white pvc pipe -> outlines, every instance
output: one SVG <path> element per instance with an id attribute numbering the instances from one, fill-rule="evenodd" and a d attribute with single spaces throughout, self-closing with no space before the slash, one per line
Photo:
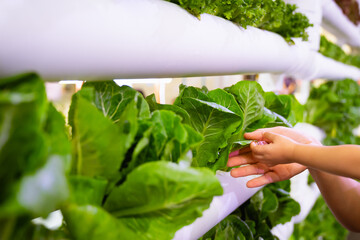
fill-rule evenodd
<path id="1" fill-rule="evenodd" d="M 202 236 L 214 226 L 230 214 L 241 205 L 246 201 L 253 195 L 261 188 L 246 188 L 246 182 L 254 177 L 254 176 L 238 178 L 234 178 L 230 176 L 229 172 L 224 172 L 218 171 L 216 175 L 220 182 L 224 190 L 224 194 L 221 196 L 214 197 L 209 209 L 205 210 L 202 217 L 198 218 L 195 222 L 188 226 L 186 226 L 176 232 L 175 236 L 173 240 L 196 240 Z"/>
<path id="2" fill-rule="evenodd" d="M 191 76 L 200 75 L 219 75 L 246 72 L 283 72 L 296 63 L 292 49 L 279 35 L 249 27 L 246 31 L 224 19 L 205 14 L 201 15 L 201 21 L 188 13 L 177 5 L 161 0 L 68 0 L 56 1 L 42 0 L 24 1 L 2 0 L 0 4 L 0 72 L 3 76 L 34 69 L 46 78 L 53 79 L 64 78 L 69 79 L 167 77 Z"/>
<path id="3" fill-rule="evenodd" d="M 303 42 L 290 47 L 280 35 L 250 27 L 245 30 L 226 20 L 206 14 L 201 15 L 201 21 L 191 15 L 177 5 L 161 0 L 64 0 L 60 1 L 50 0 L 34 0 L 30 1 L 20 0 L 1 0 L 0 5 L 0 76 L 6 76 L 26 71 L 37 71 L 45 80 L 76 79 L 90 80 L 98 79 L 199 76 L 265 72 L 298 74 L 303 78 L 315 77 L 315 66 L 308 68 L 314 60 L 308 44 Z"/>
<path id="4" fill-rule="evenodd" d="M 341 80 L 347 78 L 349 78 L 355 80 L 359 80 L 360 78 L 360 72 L 359 68 L 336 61 L 330 58 L 326 57 L 319 53 L 316 53 L 315 58 L 315 65 L 317 66 L 316 71 L 314 74 L 317 78 L 321 78 L 335 80 Z"/>
<path id="5" fill-rule="evenodd" d="M 323 0 L 323 24 L 326 29 L 337 37 L 340 43 L 346 43 L 356 47 L 360 47 L 360 32 L 357 26 L 352 23 L 343 13 L 340 7 L 332 0 Z"/>

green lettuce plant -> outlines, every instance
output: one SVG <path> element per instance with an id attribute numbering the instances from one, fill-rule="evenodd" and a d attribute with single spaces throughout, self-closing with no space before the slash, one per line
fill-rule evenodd
<path id="1" fill-rule="evenodd" d="M 360 88 L 357 82 L 350 79 L 346 79 L 341 81 L 329 81 L 317 87 L 312 87 L 309 98 L 306 104 L 305 119 L 307 122 L 319 127 L 325 131 L 326 135 L 324 142 L 327 145 L 352 144 L 360 144 L 359 138 L 353 134 L 353 130 L 360 125 L 360 100 L 358 97 L 360 93 Z"/>
<path id="2" fill-rule="evenodd" d="M 73 163 L 71 178 L 73 197 L 71 202 L 62 209 L 70 234 L 76 239 L 111 239 L 115 238 L 128 239 L 171 239 L 178 229 L 193 222 L 209 205 L 214 195 L 222 195 L 222 189 L 217 179 L 209 169 L 198 169 L 182 166 L 182 161 L 187 162 L 186 155 L 192 146 L 196 145 L 202 140 L 202 136 L 185 124 L 181 123 L 181 118 L 171 111 L 163 110 L 150 111 L 147 103 L 140 93 L 127 86 L 119 87 L 113 82 L 85 83 L 80 92 L 74 94 L 69 116 L 69 121 L 72 127 Z M 88 193 L 92 198 L 77 197 Z M 83 222 L 88 222 L 84 227 Z"/>
<path id="3" fill-rule="evenodd" d="M 172 239 L 177 230 L 190 224 L 208 208 L 214 196 L 222 195 L 222 188 L 214 173 L 217 170 L 227 170 L 226 164 L 230 152 L 240 148 L 244 145 L 243 133 L 264 127 L 277 126 L 290 126 L 300 119 L 302 107 L 293 97 L 264 92 L 257 82 L 242 81 L 228 88 L 212 90 L 181 86 L 179 95 L 173 105 L 157 104 L 153 95 L 144 99 L 140 93 L 127 86 L 119 87 L 113 82 L 95 82 L 85 83 L 80 91 L 73 96 L 69 114 L 70 131 L 66 128 L 64 119 L 46 99 L 43 81 L 33 73 L 0 80 L 1 128 L 0 162 L 3 166 L 0 177 L 9 184 L 1 190 L 0 213 L 2 239 L 20 239 L 26 238 L 59 239 Z M 285 223 L 298 212 L 298 204 L 289 197 L 288 182 L 265 187 L 216 228 L 217 240 L 229 231 L 240 236 L 271 237 L 270 229 L 278 223 Z M 38 216 L 45 216 L 50 212 L 60 208 L 64 217 L 64 224 L 59 230 L 51 231 L 32 223 L 31 219 Z M 47 189 L 40 188 L 45 176 L 50 175 L 57 180 Z M 16 156 L 11 163 L 8 156 Z M 206 235 L 212 237 L 213 230 Z"/>
<path id="4" fill-rule="evenodd" d="M 342 48 L 335 44 L 330 41 L 323 36 L 321 36 L 319 52 L 323 55 L 345 64 L 351 65 L 359 68 L 360 66 L 360 56 L 358 55 L 350 54 L 346 54 Z"/>
<path id="5" fill-rule="evenodd" d="M 0 192 L 0 239 L 4 240 L 15 239 L 25 239 L 32 234 L 51 234 L 43 228 L 36 228 L 29 223 L 32 218 L 43 216 L 59 208 L 69 195 L 68 184 L 66 176 L 70 166 L 70 145 L 63 117 L 46 98 L 44 82 L 35 74 L 31 73 L 0 79 L 0 181 L 2 185 Z"/>
<path id="6" fill-rule="evenodd" d="M 283 37 L 287 42 L 292 43 L 291 38 L 301 38 L 305 40 L 309 39 L 305 29 L 312 26 L 306 16 L 296 11 L 296 5 L 287 4 L 281 0 L 235 0 L 231 1 L 219 0 L 208 0 L 204 1 L 192 0 L 165 0 L 177 4 L 192 14 L 199 18 L 201 13 L 206 13 L 224 18 L 231 21 L 244 28 L 251 26 L 277 33 Z"/>
<path id="7" fill-rule="evenodd" d="M 183 121 L 189 124 L 204 137 L 204 141 L 193 150 L 193 166 L 207 167 L 213 170 L 227 170 L 226 166 L 229 153 L 242 147 L 249 142 L 244 141 L 243 134 L 260 128 L 279 126 L 285 126 L 290 127 L 297 122 L 303 120 L 303 106 L 291 95 L 276 95 L 271 92 L 264 92 L 258 83 L 249 81 L 242 81 L 232 86 L 224 89 L 217 89 L 210 91 L 204 87 L 200 88 L 180 86 L 180 93 L 173 105 L 161 105 L 156 103 L 153 95 L 147 98 L 152 110 L 164 108 L 169 109 L 173 108 L 182 115 L 186 116 Z M 235 237 L 242 239 L 277 239 L 270 231 L 276 225 L 290 221 L 292 217 L 300 212 L 300 205 L 290 197 L 290 180 L 279 183 L 271 184 L 262 189 L 233 213 L 204 235 L 202 239 L 231 239 Z M 186 113 L 179 111 L 181 107 Z"/>
<path id="8" fill-rule="evenodd" d="M 319 197 L 315 203 L 312 209 L 309 213 L 305 220 L 297 224 L 295 224 L 293 233 L 290 240 L 314 239 L 335 240 L 343 240 L 347 239 L 348 232 L 335 218 L 332 213 L 327 206 L 323 198 Z"/>
<path id="9" fill-rule="evenodd" d="M 258 83 L 249 81 L 242 81 L 226 89 L 217 89 L 209 91 L 205 88 L 200 89 L 192 87 L 180 86 L 180 93 L 174 103 L 175 106 L 185 110 L 187 116 L 183 121 L 191 126 L 204 137 L 204 141 L 197 146 L 193 151 L 193 166 L 209 167 L 214 170 L 226 170 L 226 165 L 229 153 L 241 147 L 244 142 L 243 134 L 248 131 L 252 131 L 259 128 L 279 126 L 286 126 L 291 127 L 291 124 L 302 119 L 303 106 L 297 102 L 293 96 L 285 95 L 278 96 L 272 93 L 265 93 Z M 151 106 L 160 106 L 154 102 L 154 97 L 150 95 L 147 99 Z M 296 116 L 293 112 L 299 112 Z"/>

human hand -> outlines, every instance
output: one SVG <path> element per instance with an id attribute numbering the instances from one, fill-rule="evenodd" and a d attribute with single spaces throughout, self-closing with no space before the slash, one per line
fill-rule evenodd
<path id="1" fill-rule="evenodd" d="M 269 165 L 262 163 L 260 163 L 256 160 L 254 158 L 249 148 L 240 150 L 239 156 L 234 156 L 229 158 L 228 165 L 230 167 L 245 165 L 240 168 L 232 169 L 230 174 L 234 177 L 243 177 L 251 175 L 257 175 L 262 174 L 262 176 L 253 179 L 247 182 L 247 187 L 258 187 L 269 183 L 281 181 L 289 179 L 305 170 L 306 168 L 305 166 L 295 163 L 285 164 L 281 164 L 273 166 L 273 164 Z M 284 135 L 298 143 L 316 145 L 322 145 L 316 140 L 308 137 L 300 133 L 295 130 L 290 128 L 280 127 L 273 127 L 275 128 L 260 129 L 253 132 L 245 134 L 245 137 L 251 138 L 258 139 L 258 141 L 262 141 L 266 140 L 263 137 L 264 132 L 269 132 Z"/>
<path id="2" fill-rule="evenodd" d="M 258 139 L 258 141 L 264 141 L 264 139 L 262 139 L 264 132 L 269 132 L 285 136 L 293 140 L 298 143 L 305 144 L 321 145 L 321 143 L 316 140 L 305 135 L 291 128 L 283 127 L 275 127 L 271 128 L 267 128 L 259 129 L 253 132 L 249 133 L 245 133 L 244 136 L 246 138 L 251 138 Z"/>
<path id="3" fill-rule="evenodd" d="M 251 133 L 245 133 L 244 136 L 246 139 L 250 139 L 258 141 L 264 141 L 273 143 L 271 147 L 270 146 L 256 145 L 254 142 L 251 146 L 253 151 L 254 157 L 265 158 L 265 160 L 261 160 L 264 164 L 267 158 L 275 158 L 274 162 L 268 163 L 271 165 L 279 163 L 288 163 L 291 161 L 294 144 L 298 143 L 302 144 L 321 145 L 319 141 L 313 138 L 307 136 L 293 129 L 284 127 L 276 127 L 270 128 L 259 129 Z M 275 144 L 275 140 L 278 144 Z M 259 156 L 255 155 L 259 153 Z"/>
<path id="4" fill-rule="evenodd" d="M 247 182 L 247 187 L 251 188 L 258 187 L 271 183 L 290 179 L 292 177 L 300 173 L 306 169 L 306 167 L 302 165 L 296 163 L 284 164 L 280 164 L 273 166 L 257 162 L 254 159 L 250 150 L 250 148 L 246 148 L 249 151 L 240 153 L 241 155 L 236 156 L 229 158 L 228 165 L 230 167 L 240 166 L 246 164 L 248 165 L 237 168 L 232 169 L 230 173 L 232 177 L 243 177 L 253 175 L 262 175 Z"/>
<path id="5" fill-rule="evenodd" d="M 256 140 L 250 144 L 250 148 L 252 152 L 253 159 L 259 163 L 267 164 L 269 166 L 280 164 L 286 164 L 292 162 L 293 154 L 296 144 L 294 141 L 286 137 L 276 133 L 268 132 L 264 131 L 261 135 L 255 134 L 250 133 L 245 135 L 245 139 Z M 269 144 L 260 144 L 255 141 L 264 141 Z"/>

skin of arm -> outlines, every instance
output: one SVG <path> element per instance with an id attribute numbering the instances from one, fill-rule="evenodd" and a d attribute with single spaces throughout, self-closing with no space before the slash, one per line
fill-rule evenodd
<path id="1" fill-rule="evenodd" d="M 355 232 L 360 232 L 360 183 L 350 178 L 329 173 L 320 170 L 329 169 L 334 172 L 339 173 L 345 172 L 349 175 L 354 175 L 353 171 L 348 171 L 350 166 L 342 167 L 341 170 L 333 169 L 345 164 L 341 159 L 341 164 L 335 159 L 340 156 L 342 160 L 345 157 L 350 157 L 352 160 L 344 160 L 347 164 L 351 164 L 356 157 L 350 150 L 359 151 L 358 146 L 352 146 L 340 149 L 331 146 L 331 150 L 324 156 L 320 156 L 323 162 L 318 161 L 314 163 L 309 162 L 328 149 L 330 147 L 321 147 L 321 143 L 312 140 L 291 129 L 279 127 L 270 129 L 262 129 L 245 135 L 246 138 L 255 139 L 259 141 L 271 141 L 272 136 L 264 133 L 269 132 L 286 136 L 277 138 L 276 143 L 285 143 L 285 146 L 272 146 L 267 149 L 270 156 L 281 158 L 271 161 L 263 156 L 259 159 L 255 158 L 254 152 L 251 154 L 247 153 L 246 158 L 242 155 L 235 157 L 229 159 L 228 166 L 238 166 L 244 164 L 250 164 L 245 167 L 238 168 L 232 170 L 231 175 L 235 177 L 245 176 L 255 174 L 254 171 L 245 171 L 237 169 L 253 167 L 252 169 L 257 168 L 262 165 L 267 167 L 263 169 L 279 168 L 279 172 L 273 180 L 277 181 L 280 175 L 284 177 L 283 181 L 292 177 L 291 172 L 284 171 L 284 166 L 288 166 L 287 168 L 293 169 L 292 172 L 297 173 L 296 169 L 304 165 L 294 165 L 295 163 L 288 163 L 289 154 L 293 161 L 297 161 L 310 165 L 309 169 L 310 173 L 316 182 L 327 204 L 339 222 L 346 228 Z M 327 156 L 333 159 L 336 165 L 324 166 L 324 159 L 327 160 Z M 254 183 L 264 183 L 275 182 L 274 181 L 262 181 Z M 264 175 L 257 178 L 263 178 L 268 173 L 264 169 Z M 301 146 L 299 149 L 292 146 L 294 144 Z M 274 151 L 279 151 L 274 156 L 270 154 Z M 256 145 L 251 148 L 256 149 L 260 145 Z M 302 156 L 307 157 L 303 160 L 299 160 Z M 273 165 L 281 161 L 283 164 Z M 263 153 L 259 150 L 257 154 Z M 257 171 L 259 175 L 262 171 Z M 355 170 L 360 168 L 353 167 Z M 304 153 L 305 149 L 308 152 Z"/>
<path id="2" fill-rule="evenodd" d="M 321 171 L 315 169 L 309 168 L 309 171 L 318 186 L 323 197 L 328 206 L 338 221 L 342 225 L 349 230 L 355 232 L 360 232 L 360 183 L 352 179 L 336 175 L 331 174 Z"/>

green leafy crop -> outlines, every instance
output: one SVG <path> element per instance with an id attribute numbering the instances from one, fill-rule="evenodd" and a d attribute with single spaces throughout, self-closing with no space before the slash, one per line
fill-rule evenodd
<path id="1" fill-rule="evenodd" d="M 303 107 L 293 96 L 285 95 L 276 95 L 270 92 L 264 92 L 258 83 L 249 81 L 242 81 L 228 88 L 209 91 L 205 87 L 201 88 L 180 86 L 180 93 L 173 105 L 160 105 L 155 103 L 153 97 L 146 98 L 151 106 L 155 106 L 153 110 L 161 108 L 169 109 L 175 107 L 176 111 L 180 112 L 178 106 L 187 112 L 180 115 L 189 115 L 183 121 L 189 124 L 204 137 L 204 141 L 193 149 L 193 165 L 207 167 L 213 170 L 227 170 L 226 164 L 230 152 L 242 147 L 244 143 L 243 133 L 255 130 L 259 128 L 279 126 L 286 126 L 290 127 L 297 122 L 303 120 Z M 202 239 L 232 239 L 233 237 L 241 239 L 277 239 L 270 231 L 275 225 L 290 221 L 292 216 L 296 215 L 301 211 L 298 203 L 290 197 L 290 180 L 279 183 L 271 184 L 261 190 L 226 219 L 221 222 L 206 234 Z"/>
<path id="2" fill-rule="evenodd" d="M 0 239 L 75 239 L 79 240 L 118 239 L 172 239 L 176 231 L 194 221 L 208 208 L 214 196 L 222 195 L 223 190 L 214 172 L 218 170 L 227 170 L 226 164 L 230 152 L 240 148 L 247 143 L 242 136 L 245 132 L 264 127 L 281 126 L 290 126 L 301 119 L 302 107 L 293 97 L 264 92 L 258 83 L 242 81 L 228 88 L 212 90 L 180 86 L 180 94 L 173 105 L 157 104 L 153 95 L 146 98 L 132 88 L 125 86 L 120 87 L 113 82 L 97 82 L 85 83 L 80 91 L 73 95 L 68 121 L 71 129 L 67 130 L 63 117 L 46 99 L 44 82 L 36 74 L 28 74 L 0 80 L 0 179 L 4 185 L 0 192 Z M 211 238 L 221 239 L 227 236 L 249 239 L 266 238 L 274 239 L 269 229 L 279 223 L 285 223 L 298 212 L 298 204 L 289 197 L 289 185 L 285 182 L 267 186 L 207 234 Z M 59 208 L 64 216 L 64 225 L 59 230 L 51 231 L 30 222 L 32 218 L 45 215 Z"/>
<path id="3" fill-rule="evenodd" d="M 30 73 L 3 79 L 0 79 L 0 181 L 2 185 L 0 191 L 0 239 L 6 240 L 11 239 L 25 239 L 28 233 L 48 232 L 43 229 L 35 230 L 29 223 L 29 219 L 41 216 L 45 216 L 52 211 L 58 209 L 69 196 L 68 185 L 65 175 L 70 166 L 70 147 L 63 117 L 47 100 L 43 81 L 35 74 Z"/>
<path id="4" fill-rule="evenodd" d="M 293 234 L 290 239 L 293 240 L 312 239 L 335 240 L 343 240 L 347 239 L 348 232 L 335 218 L 322 197 L 319 197 L 314 206 L 305 220 L 295 225 Z"/>
<path id="5" fill-rule="evenodd" d="M 306 104 L 305 119 L 308 122 L 321 128 L 325 131 L 326 135 L 324 142 L 327 145 L 352 144 L 360 144 L 360 138 L 353 134 L 353 130 L 360 125 L 360 100 L 358 97 L 360 93 L 360 88 L 356 81 L 348 79 L 340 81 L 330 81 L 323 84 L 318 87 L 312 87 L 309 98 Z"/>
<path id="6" fill-rule="evenodd" d="M 76 239 L 97 239 L 101 238 L 110 239 L 171 239 L 178 229 L 193 222 L 209 205 L 214 195 L 222 195 L 222 189 L 217 179 L 209 169 L 197 169 L 181 166 L 181 161 L 188 161 L 186 155 L 192 146 L 196 146 L 204 138 L 188 126 L 181 122 L 183 118 L 168 110 L 157 110 L 150 112 L 148 104 L 140 93 L 127 86 L 119 87 L 113 82 L 86 83 L 81 90 L 74 95 L 69 116 L 69 121 L 72 127 L 73 157 L 73 165 L 71 177 L 72 197 L 71 204 L 66 206 L 62 209 L 70 234 Z"/>
<path id="7" fill-rule="evenodd" d="M 291 38 L 301 38 L 305 40 L 309 39 L 305 29 L 312 26 L 306 16 L 295 11 L 297 6 L 288 4 L 281 0 L 207 0 L 203 1 L 195 0 L 165 0 L 179 5 L 200 19 L 200 15 L 203 13 L 214 15 L 224 18 L 233 22 L 244 28 L 251 26 L 277 33 L 283 37 L 288 42 L 292 42 Z"/>
<path id="8" fill-rule="evenodd" d="M 326 37 L 322 36 L 321 36 L 319 52 L 323 55 L 345 64 L 351 65 L 359 68 L 360 66 L 360 57 L 359 55 L 355 55 L 347 54 L 337 45 L 326 39 Z"/>
<path id="9" fill-rule="evenodd" d="M 264 92 L 258 83 L 249 81 L 242 81 L 224 90 L 220 89 L 209 91 L 205 88 L 200 89 L 192 87 L 181 86 L 179 97 L 175 100 L 174 105 L 186 111 L 189 117 L 184 119 L 184 122 L 190 125 L 199 133 L 204 137 L 204 141 L 199 144 L 193 151 L 193 166 L 209 167 L 214 170 L 226 170 L 226 166 L 229 153 L 239 148 L 243 143 L 243 134 L 248 131 L 252 131 L 259 128 L 279 126 L 286 126 L 290 127 L 295 123 L 302 120 L 303 106 L 297 102 L 293 96 L 285 95 L 278 96 L 274 94 Z M 150 105 L 157 105 L 152 102 Z"/>

